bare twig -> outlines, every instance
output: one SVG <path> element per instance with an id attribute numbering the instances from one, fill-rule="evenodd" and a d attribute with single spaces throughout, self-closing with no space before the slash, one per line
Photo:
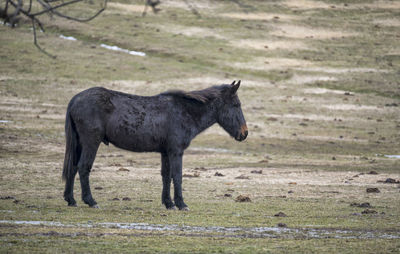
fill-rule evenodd
<path id="1" fill-rule="evenodd" d="M 34 45 L 42 52 L 48 56 L 55 58 L 55 57 L 47 52 L 38 44 L 36 31 L 38 26 L 42 32 L 44 30 L 43 26 L 38 18 L 38 16 L 45 14 L 51 14 L 67 19 L 80 22 L 85 22 L 89 21 L 93 19 L 102 13 L 106 8 L 108 0 L 104 0 L 102 7 L 94 14 L 87 18 L 82 18 L 74 17 L 66 15 L 58 10 L 63 7 L 85 1 L 83 0 L 72 0 L 68 1 L 60 0 L 36 0 L 43 8 L 43 10 L 32 13 L 32 8 L 33 0 L 29 0 L 29 4 L 27 9 L 23 9 L 23 0 L 19 0 L 16 2 L 13 0 L 6 0 L 6 2 L 4 10 L 0 8 L 0 18 L 3 18 L 6 23 L 8 20 L 13 27 L 17 21 L 17 16 L 22 14 L 31 20 L 32 27 L 34 39 Z M 15 11 L 10 15 L 8 15 L 8 9 L 10 5 L 14 7 Z"/>
<path id="2" fill-rule="evenodd" d="M 57 9 L 65 6 L 71 4 L 82 1 L 83 0 L 75 0 L 68 2 L 63 3 L 57 6 L 51 6 L 48 1 L 37 0 L 47 11 L 52 13 L 60 17 L 71 20 L 79 22 L 87 22 L 93 19 L 103 12 L 106 8 L 107 1 L 104 1 L 104 6 L 98 11 L 94 14 L 88 18 L 82 18 L 84 19 L 69 16 L 61 13 L 56 10 Z M 36 15 L 38 14 L 33 14 Z"/>
<path id="3" fill-rule="evenodd" d="M 46 55 L 54 59 L 57 57 L 49 53 L 40 47 L 40 46 L 37 42 L 36 30 L 35 19 L 32 19 L 32 25 L 34 37 L 34 44 L 39 50 L 40 51 Z M 39 22 L 38 24 L 40 24 Z"/>

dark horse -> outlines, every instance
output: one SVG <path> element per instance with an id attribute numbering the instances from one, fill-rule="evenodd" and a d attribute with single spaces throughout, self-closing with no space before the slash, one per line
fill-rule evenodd
<path id="1" fill-rule="evenodd" d="M 77 172 L 79 172 L 83 201 L 91 207 L 98 207 L 91 193 L 89 183 L 89 175 L 99 146 L 101 142 L 107 145 L 111 143 L 120 148 L 136 152 L 161 152 L 161 172 L 163 184 L 162 197 L 162 203 L 169 209 L 175 209 L 175 205 L 181 210 L 188 210 L 182 195 L 182 158 L 184 151 L 194 137 L 215 123 L 217 123 L 238 141 L 242 141 L 247 137 L 248 131 L 237 93 L 241 81 L 229 85 L 212 86 L 203 90 L 185 92 L 178 90 L 168 91 L 155 96 L 140 96 L 127 94 L 99 87 L 90 88 L 74 96 L 69 103 L 66 115 L 65 129 L 66 133 L 66 150 L 62 177 L 66 181 L 64 197 L 69 206 L 77 206 L 73 194 L 74 179 Z M 174 185 L 174 201 L 172 201 L 170 194 L 171 178 Z"/>

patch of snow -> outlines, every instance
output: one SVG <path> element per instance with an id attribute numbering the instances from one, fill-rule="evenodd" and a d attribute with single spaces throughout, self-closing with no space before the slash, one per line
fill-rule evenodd
<path id="1" fill-rule="evenodd" d="M 0 220 L 0 224 L 28 225 L 39 226 L 66 227 L 95 228 L 110 228 L 134 230 L 155 231 L 174 231 L 189 232 L 224 233 L 234 234 L 228 237 L 243 237 L 243 233 L 249 237 L 274 238 L 280 237 L 311 238 L 318 238 L 359 239 L 399 239 L 400 237 L 398 232 L 394 232 L 390 234 L 381 231 L 334 230 L 311 228 L 291 228 L 269 227 L 233 227 L 211 226 L 206 227 L 200 226 L 181 226 L 174 224 L 159 224 L 137 223 L 120 223 L 112 222 L 94 223 L 90 222 L 83 224 L 84 223 L 70 224 L 65 224 L 55 221 L 24 221 Z"/>
<path id="2" fill-rule="evenodd" d="M 61 35 L 59 37 L 63 39 L 73 41 L 77 41 L 77 39 L 71 36 L 67 36 Z"/>
<path id="3" fill-rule="evenodd" d="M 384 155 L 384 157 L 391 158 L 393 158 L 400 159 L 400 155 Z"/>
<path id="4" fill-rule="evenodd" d="M 343 94 L 347 91 L 340 90 L 336 90 L 323 88 L 306 88 L 308 89 L 304 89 L 304 93 L 309 94 L 321 94 L 330 93 L 339 94 Z"/>
<path id="5" fill-rule="evenodd" d="M 132 51 L 125 49 L 123 49 L 117 46 L 112 46 L 104 44 L 101 44 L 100 46 L 107 49 L 111 50 L 116 51 L 127 53 L 131 55 L 142 56 L 146 56 L 146 53 L 137 51 Z"/>

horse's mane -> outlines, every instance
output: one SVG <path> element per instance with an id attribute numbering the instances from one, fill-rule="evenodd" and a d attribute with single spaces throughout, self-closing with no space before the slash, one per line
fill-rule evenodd
<path id="1" fill-rule="evenodd" d="M 190 91 L 176 90 L 170 90 L 163 93 L 161 94 L 164 95 L 168 95 L 180 98 L 182 98 L 195 101 L 204 104 L 208 102 L 213 100 L 221 95 L 222 91 L 228 86 L 226 85 L 222 85 L 218 86 L 214 86 L 201 90 Z"/>

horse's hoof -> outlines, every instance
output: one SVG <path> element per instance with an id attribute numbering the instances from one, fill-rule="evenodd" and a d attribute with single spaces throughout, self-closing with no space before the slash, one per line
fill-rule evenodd
<path id="1" fill-rule="evenodd" d="M 168 210 L 176 210 L 176 206 L 172 206 L 168 208 L 166 209 Z"/>
<path id="2" fill-rule="evenodd" d="M 90 208 L 100 209 L 98 208 L 100 208 L 96 203 L 95 205 L 91 205 Z"/>
<path id="3" fill-rule="evenodd" d="M 187 207 L 180 208 L 181 211 L 190 211 L 189 207 L 185 206 Z"/>
<path id="4" fill-rule="evenodd" d="M 71 203 L 73 204 L 68 204 L 69 207 L 77 207 L 77 204 L 75 203 Z"/>

